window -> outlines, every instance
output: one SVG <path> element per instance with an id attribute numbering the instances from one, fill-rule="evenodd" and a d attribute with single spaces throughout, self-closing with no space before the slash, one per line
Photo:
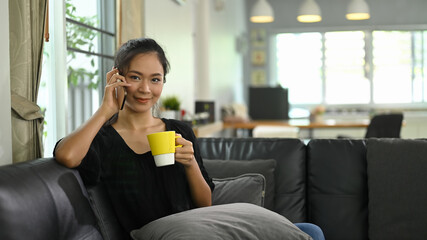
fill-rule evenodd
<path id="1" fill-rule="evenodd" d="M 403 32 L 393 31 L 389 32 L 379 31 L 375 31 L 373 34 L 373 64 L 374 68 L 373 77 L 373 99 L 375 103 L 410 103 L 412 100 L 412 55 L 411 32 Z"/>
<path id="2" fill-rule="evenodd" d="M 365 61 L 365 45 L 364 40 L 365 34 L 361 31 L 354 32 L 327 32 L 324 39 L 325 43 L 324 55 L 325 57 L 324 67 L 325 75 L 325 95 L 324 100 L 326 104 L 346 104 L 369 103 L 370 99 L 369 93 L 370 89 L 369 82 L 366 78 L 364 73 Z"/>
<path id="3" fill-rule="evenodd" d="M 98 107 L 103 93 L 105 73 L 111 69 L 114 64 L 115 40 L 115 1 L 108 1 L 66 0 L 66 24 L 67 46 L 67 62 L 68 84 L 69 87 L 68 96 L 69 109 L 68 114 L 68 131 L 70 132 L 79 126 L 91 116 Z"/>
<path id="4" fill-rule="evenodd" d="M 56 141 L 76 128 L 89 118 L 98 107 L 103 94 L 105 73 L 112 67 L 116 44 L 115 39 L 115 9 L 116 5 L 115 0 L 93 0 L 89 1 L 83 0 L 65 0 L 63 1 L 52 1 L 49 5 L 50 19 L 50 31 L 51 35 L 50 42 L 45 43 L 40 87 L 38 97 L 38 104 L 45 113 L 44 136 L 44 157 L 52 156 L 52 151 Z M 61 49 L 62 34 L 65 30 L 68 39 L 64 39 L 67 43 L 67 49 Z M 66 93 L 60 90 L 66 83 L 68 87 L 68 102 L 62 98 Z M 67 119 L 64 118 L 65 112 L 58 113 L 58 109 L 67 109 Z M 64 17 L 62 12 L 66 12 L 66 23 L 62 22 Z M 67 69 L 67 76 L 64 74 Z"/>
<path id="5" fill-rule="evenodd" d="M 366 31 L 343 31 L 300 33 L 284 33 L 276 35 L 276 56 L 277 62 L 276 69 L 278 80 L 282 86 L 289 88 L 289 102 L 294 105 L 302 105 L 329 104 L 334 105 L 401 104 L 427 103 L 427 78 L 424 74 L 427 66 L 427 31 L 386 31 L 368 30 Z"/>
<path id="6" fill-rule="evenodd" d="M 299 34 L 281 34 L 277 36 L 277 74 L 281 84 L 286 88 L 290 88 L 289 97 L 290 103 L 295 103 L 314 104 L 322 101 L 322 35 L 319 33 L 303 33 Z"/>

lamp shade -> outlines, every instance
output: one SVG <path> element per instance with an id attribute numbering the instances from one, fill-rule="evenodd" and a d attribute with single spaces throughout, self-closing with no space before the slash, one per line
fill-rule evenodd
<path id="1" fill-rule="evenodd" d="M 370 18 L 369 9 L 369 7 L 367 3 L 363 0 L 352 0 L 348 6 L 346 17 L 349 20 L 365 20 Z"/>
<path id="2" fill-rule="evenodd" d="M 322 20 L 320 7 L 318 5 L 314 0 L 304 0 L 300 7 L 299 12 L 297 19 L 299 22 L 310 23 L 315 22 L 319 22 Z"/>
<path id="3" fill-rule="evenodd" d="M 252 9 L 251 14 L 250 20 L 251 22 L 260 23 L 264 23 L 273 22 L 274 20 L 274 13 L 272 8 L 270 4 L 265 0 L 257 0 Z"/>

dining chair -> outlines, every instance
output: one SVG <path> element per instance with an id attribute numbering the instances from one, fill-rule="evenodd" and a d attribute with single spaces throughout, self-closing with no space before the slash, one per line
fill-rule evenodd
<path id="1" fill-rule="evenodd" d="M 392 113 L 390 114 L 377 114 L 372 117 L 368 126 L 365 134 L 365 138 L 400 138 L 400 133 L 403 121 L 403 113 Z M 351 138 L 351 137 L 344 135 L 338 135 L 338 138 Z"/>
<path id="2" fill-rule="evenodd" d="M 365 138 L 400 138 L 400 134 L 403 121 L 403 113 L 393 113 L 391 114 L 380 114 L 376 115 L 372 118 L 365 134 Z"/>

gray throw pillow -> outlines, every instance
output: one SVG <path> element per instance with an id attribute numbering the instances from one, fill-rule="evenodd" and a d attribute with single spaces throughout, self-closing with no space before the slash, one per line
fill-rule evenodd
<path id="1" fill-rule="evenodd" d="M 194 209 L 167 216 L 154 221 L 137 230 L 131 231 L 131 237 L 135 240 L 144 240 L 148 239 L 165 240 L 202 240 L 245 239 L 259 239 L 304 240 L 312 239 L 311 237 L 299 229 L 286 218 L 272 211 L 253 204 L 243 203 L 234 203 Z"/>
<path id="2" fill-rule="evenodd" d="M 250 173 L 255 173 L 262 174 L 265 178 L 266 181 L 264 207 L 271 210 L 274 210 L 275 186 L 275 180 L 274 173 L 276 165 L 276 160 L 272 159 L 264 159 L 242 160 L 223 160 L 203 159 L 204 166 L 210 177 L 215 178 L 222 178 L 235 177 L 243 174 Z"/>
<path id="3" fill-rule="evenodd" d="M 264 206 L 265 182 L 264 176 L 260 174 L 253 173 L 251 174 L 244 174 L 236 177 L 226 178 L 221 179 L 215 178 L 213 180 L 215 187 L 214 191 L 212 195 L 212 204 L 215 205 L 233 203 L 242 202 L 255 204 L 262 207 Z"/>

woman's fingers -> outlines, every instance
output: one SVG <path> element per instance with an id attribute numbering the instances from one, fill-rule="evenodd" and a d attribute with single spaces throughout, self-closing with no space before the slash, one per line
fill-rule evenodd
<path id="1" fill-rule="evenodd" d="M 113 84 L 117 82 L 119 81 L 117 80 L 121 80 L 122 82 L 126 82 L 126 81 L 125 77 L 119 74 L 119 70 L 117 68 L 113 68 L 111 71 L 107 72 L 106 76 L 106 80 L 107 84 Z"/>
<path id="2" fill-rule="evenodd" d="M 126 83 L 126 78 L 123 76 L 118 74 L 118 73 L 114 73 L 116 74 L 111 75 L 110 79 L 108 80 L 107 85 L 120 85 L 120 83 Z"/>
<path id="3" fill-rule="evenodd" d="M 181 137 L 180 137 L 176 139 L 176 144 L 178 145 L 182 145 L 182 147 L 180 147 L 176 148 L 175 157 L 176 161 L 182 164 L 186 165 L 190 165 L 191 163 L 194 159 L 194 151 L 192 142 L 185 139 Z"/>
<path id="4" fill-rule="evenodd" d="M 119 74 L 119 73 L 118 69 L 114 68 L 110 71 L 106 73 L 106 79 L 107 83 L 105 87 L 105 92 L 103 101 L 105 104 L 105 106 L 110 106 L 108 107 L 115 110 L 113 111 L 118 111 L 118 110 L 120 106 L 118 106 L 123 100 L 119 101 L 118 98 L 123 98 L 123 94 L 118 94 L 117 90 L 121 87 L 128 87 L 132 85 L 128 83 L 127 84 L 125 77 Z"/>
<path id="5" fill-rule="evenodd" d="M 106 77 L 107 79 L 106 91 L 108 91 L 107 89 L 109 88 L 112 90 L 108 90 L 112 92 L 113 92 L 113 88 L 114 89 L 121 86 L 122 87 L 127 87 L 131 85 L 126 82 L 126 78 L 124 76 L 120 75 L 118 69 L 114 68 L 109 72 L 107 73 Z"/>
<path id="6" fill-rule="evenodd" d="M 114 75 L 118 73 L 119 72 L 118 69 L 117 69 L 113 67 L 113 69 L 111 71 L 107 72 L 106 77 L 106 83 L 109 84 L 111 83 L 112 77 Z"/>

